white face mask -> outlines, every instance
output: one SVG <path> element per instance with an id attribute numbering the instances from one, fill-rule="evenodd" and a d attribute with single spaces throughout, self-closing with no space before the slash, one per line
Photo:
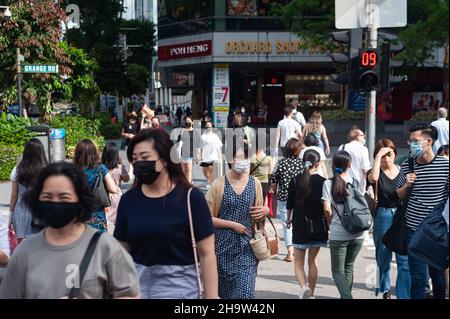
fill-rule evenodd
<path id="1" fill-rule="evenodd" d="M 242 160 L 240 161 L 235 163 L 233 168 L 232 168 L 234 172 L 235 172 L 240 175 L 246 172 L 250 169 L 250 162 L 247 160 Z"/>

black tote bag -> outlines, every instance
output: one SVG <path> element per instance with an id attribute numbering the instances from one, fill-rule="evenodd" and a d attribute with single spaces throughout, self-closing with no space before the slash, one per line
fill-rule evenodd
<path id="1" fill-rule="evenodd" d="M 382 241 L 384 245 L 392 251 L 399 255 L 408 255 L 408 252 L 406 244 L 406 212 L 408 205 L 409 200 L 413 185 L 411 188 L 406 198 L 402 200 L 394 215 L 392 224 L 382 237 Z M 409 169 L 410 173 L 414 173 L 414 158 L 409 156 L 408 161 Z"/>

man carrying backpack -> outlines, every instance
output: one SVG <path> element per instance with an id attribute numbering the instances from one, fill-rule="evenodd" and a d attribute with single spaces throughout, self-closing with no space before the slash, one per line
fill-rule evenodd
<path id="1" fill-rule="evenodd" d="M 402 164 L 397 192 L 400 199 L 406 199 L 409 197 L 406 209 L 406 247 L 408 246 L 417 228 L 434 207 L 448 198 L 449 186 L 449 162 L 446 158 L 435 155 L 432 148 L 437 136 L 436 128 L 430 125 L 416 125 L 410 128 L 410 137 L 407 143 L 410 145 L 411 153 L 414 157 L 414 173 L 411 173 L 408 165 L 408 160 Z M 426 294 L 425 291 L 427 283 L 427 269 L 432 280 L 433 286 L 433 295 L 435 299 L 445 299 L 445 279 L 444 272 L 428 265 L 424 262 L 408 254 L 408 259 L 411 277 L 411 299 L 425 299 Z"/>

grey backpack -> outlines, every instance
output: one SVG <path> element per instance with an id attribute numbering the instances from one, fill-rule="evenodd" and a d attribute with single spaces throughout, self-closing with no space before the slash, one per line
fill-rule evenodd
<path id="1" fill-rule="evenodd" d="M 359 193 L 359 183 L 353 178 L 353 182 L 347 184 L 347 188 L 349 193 L 344 203 L 344 211 L 342 216 L 338 213 L 337 209 L 335 209 L 340 219 L 343 226 L 348 232 L 352 233 L 356 233 L 364 231 L 369 230 L 373 223 L 373 220 L 366 200 L 363 194 Z"/>

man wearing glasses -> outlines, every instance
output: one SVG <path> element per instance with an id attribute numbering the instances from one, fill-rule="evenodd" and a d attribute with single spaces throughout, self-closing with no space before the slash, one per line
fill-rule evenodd
<path id="1" fill-rule="evenodd" d="M 432 210 L 437 205 L 448 198 L 449 186 L 449 160 L 441 156 L 436 156 L 433 151 L 433 145 L 437 138 L 437 131 L 435 127 L 430 125 L 416 125 L 410 128 L 410 138 L 408 142 L 410 146 L 411 153 L 414 158 L 414 172 L 410 174 L 408 159 L 403 163 L 401 167 L 397 192 L 398 196 L 402 199 L 406 198 L 410 192 L 406 213 L 407 241 L 406 245 L 408 245 L 417 228 L 423 220 Z M 433 295 L 435 299 L 444 299 L 446 289 L 444 272 L 433 268 L 424 262 L 409 255 L 408 259 L 411 277 L 411 299 L 425 299 L 425 288 L 427 284 L 427 267 L 433 284 Z"/>
<path id="2" fill-rule="evenodd" d="M 360 191 L 364 194 L 366 187 L 366 178 L 368 170 L 371 168 L 371 165 L 369 157 L 369 152 L 365 144 L 366 141 L 364 132 L 357 127 L 355 125 L 350 131 L 347 136 L 347 138 L 350 142 L 339 147 L 338 151 L 345 151 L 349 153 L 352 159 L 349 174 L 352 178 L 356 179 L 359 183 L 359 187 Z"/>

